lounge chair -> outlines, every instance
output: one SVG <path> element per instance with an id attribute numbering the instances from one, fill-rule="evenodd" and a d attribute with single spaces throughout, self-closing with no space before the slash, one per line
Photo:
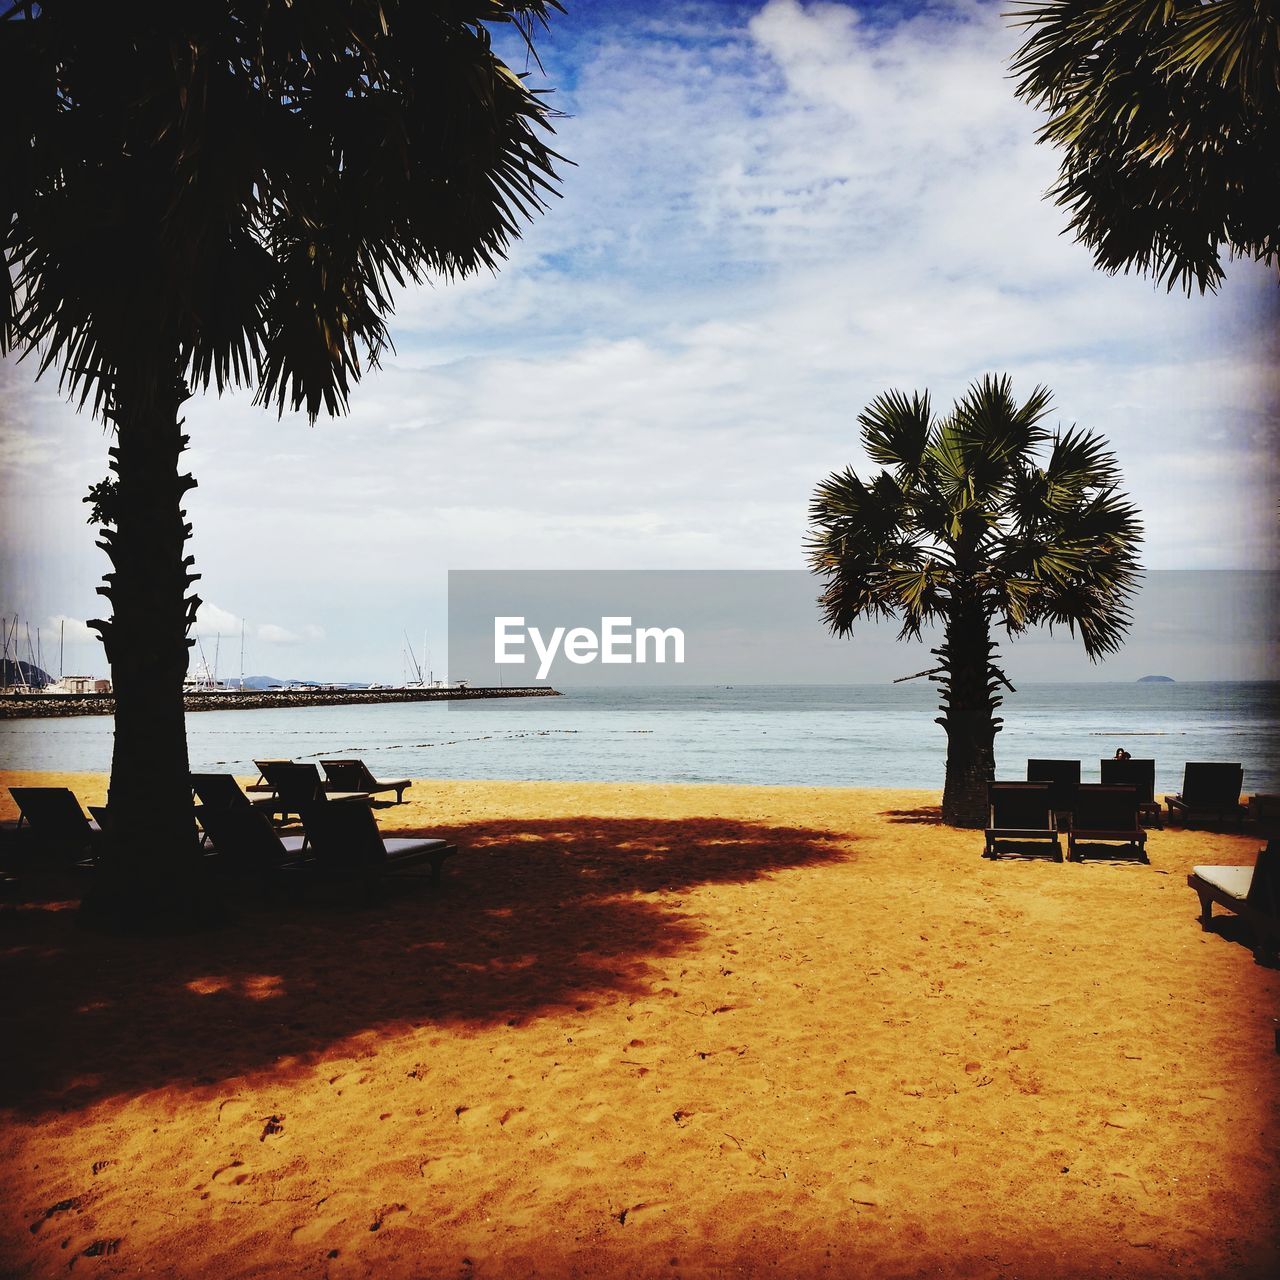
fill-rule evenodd
<path id="1" fill-rule="evenodd" d="M 1280 834 L 1280 796 L 1272 794 L 1255 793 L 1250 796 L 1247 809 L 1249 819 L 1256 830 L 1269 838 Z"/>
<path id="2" fill-rule="evenodd" d="M 258 877 L 268 891 L 285 872 L 304 869 L 305 837 L 300 835 L 280 837 L 274 830 L 269 820 L 261 810 L 247 804 L 224 806 L 205 804 L 196 809 L 196 815 L 205 833 L 212 842 L 216 855 L 212 865 L 232 875 L 246 875 Z"/>
<path id="3" fill-rule="evenodd" d="M 191 773 L 192 790 L 204 808 L 242 808 L 255 806 L 270 808 L 273 802 L 271 796 L 255 795 L 251 797 L 242 790 L 234 777 L 229 774 Z M 209 838 L 207 830 L 202 837 L 202 843 Z"/>
<path id="4" fill-rule="evenodd" d="M 1118 759 L 1111 757 L 1100 759 L 1100 781 L 1107 785 L 1128 785 L 1137 788 L 1140 819 L 1163 829 L 1162 809 L 1154 795 L 1155 777 L 1155 759 Z"/>
<path id="5" fill-rule="evenodd" d="M 304 805 L 302 817 L 318 874 L 363 880 L 367 890 L 380 878 L 414 872 L 415 868 L 429 865 L 431 884 L 439 885 L 443 861 L 457 852 L 457 847 L 443 839 L 413 838 L 384 838 L 379 831 L 372 810 L 364 804 L 339 803 L 322 797 Z"/>
<path id="6" fill-rule="evenodd" d="M 1047 782 L 990 782 L 988 786 L 989 819 L 985 834 L 984 857 L 996 858 L 998 842 L 1008 841 L 1025 842 L 1038 841 L 1050 842 L 1058 862 L 1062 860 L 1058 829 L 1051 801 L 1051 784 Z"/>
<path id="7" fill-rule="evenodd" d="M 205 808 L 218 809 L 242 809 L 254 805 L 270 810 L 271 799 L 269 795 L 247 795 L 230 773 L 191 773 L 191 790 L 196 792 L 196 798 Z"/>
<path id="8" fill-rule="evenodd" d="M 102 831 L 98 824 L 87 817 L 74 794 L 68 788 L 44 787 L 13 787 L 10 792 L 20 811 L 18 828 L 29 827 L 37 847 L 43 852 L 67 864 L 84 867 L 92 864 L 101 845 Z"/>
<path id="9" fill-rule="evenodd" d="M 1050 803 L 1061 827 L 1065 816 L 1072 811 L 1076 788 L 1080 785 L 1081 763 L 1077 760 L 1029 759 L 1027 765 L 1027 782 L 1050 783 Z"/>
<path id="10" fill-rule="evenodd" d="M 1176 815 L 1184 826 L 1194 823 L 1222 823 L 1230 819 L 1242 827 L 1243 811 L 1239 802 L 1243 779 L 1243 769 L 1240 763 L 1189 762 L 1185 765 L 1183 786 L 1180 792 L 1165 797 L 1171 819 Z"/>
<path id="11" fill-rule="evenodd" d="M 191 773 L 192 790 L 203 805 L 220 808 L 253 806 L 270 807 L 270 797 L 259 795 L 249 796 L 240 786 L 232 774 Z"/>
<path id="12" fill-rule="evenodd" d="M 274 759 L 272 760 L 255 760 L 254 764 L 259 771 L 259 778 L 245 789 L 250 793 L 272 793 L 273 789 L 266 776 L 268 766 L 293 763 L 286 759 Z"/>
<path id="13" fill-rule="evenodd" d="M 1280 843 L 1273 839 L 1258 853 L 1254 867 L 1240 866 L 1195 866 L 1188 878 L 1187 884 L 1197 892 L 1200 904 L 1200 922 L 1203 929 L 1210 929 L 1213 902 L 1217 903 L 1246 920 L 1253 932 L 1255 959 L 1262 963 L 1280 951 Z"/>
<path id="14" fill-rule="evenodd" d="M 396 804 L 403 803 L 403 793 L 411 784 L 410 779 L 377 779 L 360 759 L 320 760 L 327 780 L 326 790 L 349 791 L 360 791 L 370 794 L 394 790 L 396 794 Z"/>
<path id="15" fill-rule="evenodd" d="M 271 761 L 258 762 L 268 783 L 272 787 L 271 797 L 266 807 L 282 821 L 292 814 L 302 815 L 304 807 L 327 795 L 318 767 L 314 764 Z M 368 793 L 361 791 L 327 793 L 333 801 L 369 800 Z"/>
<path id="16" fill-rule="evenodd" d="M 1068 837 L 1067 861 L 1075 859 L 1078 842 L 1124 842 L 1144 860 L 1148 861 L 1145 846 L 1147 836 L 1139 821 L 1139 801 L 1137 789 L 1128 785 L 1081 784 L 1078 789 Z"/>

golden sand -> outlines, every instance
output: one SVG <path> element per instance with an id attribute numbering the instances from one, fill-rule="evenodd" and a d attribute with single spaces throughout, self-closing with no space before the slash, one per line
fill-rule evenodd
<path id="1" fill-rule="evenodd" d="M 938 826 L 935 792 L 786 788 L 417 782 L 407 804 L 378 810 L 384 832 L 448 834 L 465 846 L 438 889 L 401 885 L 372 907 L 317 889 L 303 906 L 265 906 L 246 893 L 234 925 L 203 935 L 157 940 L 113 939 L 77 931 L 66 880 L 33 903 L 14 898 L 0 910 L 5 979 L 0 1269 L 11 1275 L 547 1277 L 1270 1276 L 1280 1271 L 1280 1062 L 1274 1043 L 1280 973 L 1256 965 L 1237 921 L 1202 933 L 1185 876 L 1192 863 L 1253 861 L 1256 837 L 1153 831 L 1150 863 L 982 860 L 981 836 Z M 86 803 L 103 799 L 103 778 L 75 775 L 38 781 L 71 785 Z"/>

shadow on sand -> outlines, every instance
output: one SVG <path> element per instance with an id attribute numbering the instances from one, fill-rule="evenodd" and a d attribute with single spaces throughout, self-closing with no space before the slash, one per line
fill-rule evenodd
<path id="1" fill-rule="evenodd" d="M 1081 864 L 1085 863 L 1147 866 L 1150 858 L 1144 853 L 1127 846 L 1099 842 L 1079 841 L 1075 844 L 1074 861 Z"/>
<path id="2" fill-rule="evenodd" d="M 1044 861 L 1060 863 L 1064 860 L 1065 852 L 1061 849 L 1055 850 L 1054 846 L 1043 840 L 1032 840 L 1022 841 L 1007 839 L 1001 839 L 992 853 L 983 853 L 983 857 L 991 862 L 1008 861 Z"/>
<path id="3" fill-rule="evenodd" d="M 1280 957 L 1265 948 L 1259 953 L 1258 940 L 1250 924 L 1245 918 L 1231 914 L 1216 914 L 1202 931 L 1215 936 L 1232 945 L 1242 947 L 1254 954 L 1254 960 L 1260 967 L 1280 971 Z M 1277 1053 L 1280 1053 L 1280 1027 L 1277 1031 Z"/>
<path id="4" fill-rule="evenodd" d="M 912 809 L 883 811 L 882 816 L 887 818 L 891 823 L 905 824 L 942 825 L 941 805 L 935 806 L 923 806 Z"/>
<path id="5" fill-rule="evenodd" d="M 705 930 L 682 906 L 681 896 L 703 883 L 748 883 L 775 871 L 848 858 L 848 836 L 712 818 L 665 820 L 568 817 L 452 827 L 449 834 L 463 847 L 436 891 L 423 883 L 389 885 L 382 901 L 361 907 L 337 886 L 315 886 L 303 905 L 266 906 L 249 889 L 235 898 L 236 923 L 215 932 L 162 939 L 112 938 L 78 929 L 68 880 L 0 907 L 0 971 L 8 997 L 0 1011 L 0 1034 L 12 1049 L 0 1058 L 0 1104 L 35 1113 L 170 1084 L 205 1085 L 258 1069 L 282 1069 L 281 1057 L 304 1064 L 348 1036 L 432 1024 L 515 1025 L 553 1006 L 587 1007 L 608 995 L 651 995 L 662 961 L 698 942 Z"/>

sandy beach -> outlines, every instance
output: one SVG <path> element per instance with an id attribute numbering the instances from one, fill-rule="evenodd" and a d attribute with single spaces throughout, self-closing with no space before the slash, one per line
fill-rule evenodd
<path id="1" fill-rule="evenodd" d="M 397 885 L 371 907 L 319 888 L 301 905 L 266 905 L 246 891 L 229 927 L 160 941 L 105 938 L 75 928 L 73 878 L 38 880 L 0 906 L 4 974 L 0 1247 L 4 1275 L 552 1277 L 1272 1276 L 1280 1266 L 1279 971 L 1258 966 L 1236 921 L 1203 933 L 1185 876 L 1194 863 L 1252 863 L 1258 837 L 1154 830 L 1149 863 L 981 859 L 982 835 L 939 826 L 935 791 L 421 781 L 378 818 L 385 833 L 444 833 L 463 846 L 440 886 Z M 5 774 L 0 784 L 70 785 L 85 803 L 104 799 L 104 777 Z"/>

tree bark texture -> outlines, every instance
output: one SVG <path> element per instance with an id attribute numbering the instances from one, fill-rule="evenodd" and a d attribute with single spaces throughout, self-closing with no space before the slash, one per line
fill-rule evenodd
<path id="1" fill-rule="evenodd" d="M 990 641 L 988 619 L 979 602 L 959 599 L 946 626 L 944 644 L 934 651 L 945 671 L 940 679 L 942 715 L 936 720 L 947 732 L 948 743 L 942 811 L 944 822 L 957 827 L 980 828 L 987 824 L 987 784 L 995 777 L 994 738 L 1002 723 L 994 713 L 1003 700 L 995 691 L 999 684 L 993 676 L 992 656 L 996 646 Z"/>
<path id="2" fill-rule="evenodd" d="M 178 462 L 186 443 L 178 413 L 188 393 L 178 377 L 177 360 L 158 360 L 153 368 L 117 383 L 110 416 L 116 425 L 116 445 L 109 451 L 117 490 L 99 543 L 113 564 L 98 592 L 112 603 L 111 619 L 92 623 L 99 630 L 110 666 L 116 705 L 114 743 L 108 805 L 110 820 L 98 871 L 81 913 L 89 924 L 135 932 L 188 927 L 208 917 L 211 903 L 202 868 L 191 795 L 182 687 L 188 665 L 189 632 L 200 600 L 186 592 L 196 577 L 184 549 L 190 530 L 180 501 L 196 481 L 179 473 Z"/>

